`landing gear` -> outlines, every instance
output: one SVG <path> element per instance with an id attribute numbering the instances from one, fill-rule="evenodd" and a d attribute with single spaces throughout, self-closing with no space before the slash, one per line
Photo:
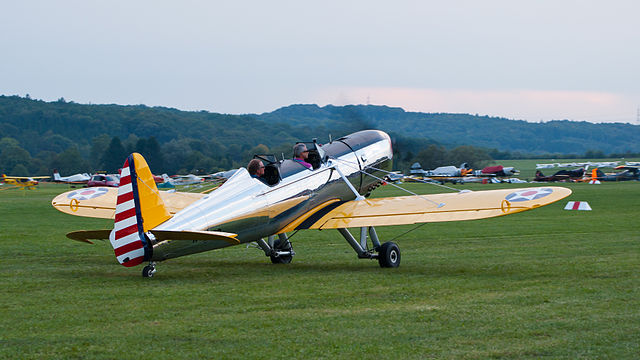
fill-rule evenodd
<path id="1" fill-rule="evenodd" d="M 378 255 L 378 259 L 380 267 L 385 268 L 395 268 L 399 266 L 401 257 L 399 248 L 396 243 L 390 242 L 385 242 L 379 249 Z"/>
<path id="2" fill-rule="evenodd" d="M 338 230 L 356 252 L 359 258 L 378 259 L 380 266 L 384 268 L 395 268 L 399 266 L 401 257 L 398 245 L 392 242 L 387 242 L 381 245 L 374 227 L 360 227 L 360 241 L 357 241 L 351 233 L 346 228 L 339 228 Z M 373 245 L 373 249 L 369 249 L 367 245 L 367 237 L 369 237 Z"/>
<path id="3" fill-rule="evenodd" d="M 145 277 L 153 277 L 156 271 L 156 267 L 154 262 L 151 262 L 151 263 L 143 268 L 142 272 L 142 276 Z"/>
<path id="4" fill-rule="evenodd" d="M 257 242 L 259 246 L 264 252 L 266 256 L 270 257 L 272 263 L 277 264 L 287 264 L 291 262 L 292 258 L 295 253 L 292 248 L 292 244 L 288 239 L 287 235 L 283 233 L 284 234 L 278 234 L 278 239 L 276 239 L 274 235 L 269 236 L 267 244 L 263 239 L 259 239 Z"/>
<path id="5" fill-rule="evenodd" d="M 280 239 L 276 239 L 274 243 L 273 248 L 275 250 L 270 256 L 271 262 L 275 264 L 289 264 L 292 260 L 293 254 L 292 247 L 291 243 L 286 239 L 283 243 Z"/>

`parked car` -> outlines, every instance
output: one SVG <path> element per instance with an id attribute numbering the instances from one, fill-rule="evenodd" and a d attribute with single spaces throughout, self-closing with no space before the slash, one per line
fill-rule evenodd
<path id="1" fill-rule="evenodd" d="M 88 188 L 89 187 L 101 186 L 118 187 L 119 185 L 119 179 L 116 175 L 94 174 L 91 178 L 87 183 Z"/>

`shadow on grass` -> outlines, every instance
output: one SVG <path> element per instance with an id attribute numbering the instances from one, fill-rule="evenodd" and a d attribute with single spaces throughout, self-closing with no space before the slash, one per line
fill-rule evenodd
<path id="1" fill-rule="evenodd" d="M 350 277 L 362 280 L 383 278 L 391 280 L 404 280 L 415 277 L 423 278 L 490 279 L 503 278 L 513 280 L 542 278 L 550 275 L 542 273 L 531 273 L 529 269 L 515 263 L 507 264 L 465 263 L 457 262 L 448 264 L 438 263 L 406 263 L 397 268 L 380 268 L 377 260 L 353 259 L 326 261 L 307 260 L 301 259 L 290 264 L 271 264 L 268 259 L 239 260 L 233 259 L 190 258 L 176 259 L 157 263 L 157 272 L 153 279 L 142 279 L 141 272 L 144 264 L 130 268 L 122 267 L 108 256 L 95 256 L 90 259 L 78 260 L 68 267 L 55 266 L 50 273 L 63 278 L 72 278 L 76 280 L 84 278 L 90 281 L 98 279 L 140 279 L 151 282 L 178 281 L 182 283 L 206 283 L 216 279 L 227 281 L 263 281 L 267 279 L 295 278 L 299 280 L 325 278 Z"/>

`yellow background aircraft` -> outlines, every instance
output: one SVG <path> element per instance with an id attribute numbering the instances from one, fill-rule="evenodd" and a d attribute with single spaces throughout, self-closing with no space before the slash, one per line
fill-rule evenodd
<path id="1" fill-rule="evenodd" d="M 2 181 L 6 184 L 13 185 L 12 187 L 4 188 L 3 190 L 14 188 L 30 189 L 34 189 L 38 185 L 38 181 L 35 179 L 40 179 L 49 178 L 49 176 L 31 177 L 24 177 L 8 176 L 2 173 Z"/>

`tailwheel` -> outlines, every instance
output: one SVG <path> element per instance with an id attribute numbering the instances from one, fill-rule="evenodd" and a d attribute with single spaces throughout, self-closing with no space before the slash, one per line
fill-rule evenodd
<path id="1" fill-rule="evenodd" d="M 144 267 L 142 271 L 142 276 L 145 277 L 153 277 L 156 271 L 155 263 L 150 263 L 150 264 Z"/>
<path id="2" fill-rule="evenodd" d="M 386 242 L 380 246 L 378 254 L 378 259 L 380 267 L 385 268 L 395 268 L 399 266 L 401 258 L 399 247 L 393 242 Z"/>
<path id="3" fill-rule="evenodd" d="M 291 243 L 286 239 L 283 243 L 280 239 L 276 239 L 273 245 L 273 250 L 270 256 L 271 262 L 275 264 L 289 264 L 292 260 L 293 254 L 292 247 Z"/>

